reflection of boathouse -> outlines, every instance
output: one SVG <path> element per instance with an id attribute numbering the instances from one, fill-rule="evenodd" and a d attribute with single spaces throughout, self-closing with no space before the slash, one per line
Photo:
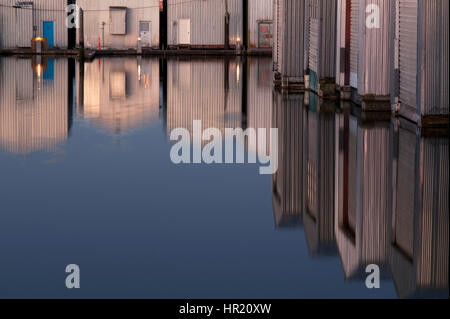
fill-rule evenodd
<path id="1" fill-rule="evenodd" d="M 382 271 L 382 276 L 386 276 L 387 250 L 387 226 L 386 228 L 389 195 L 390 191 L 389 166 L 389 122 L 363 122 L 348 112 L 336 114 L 336 161 L 335 194 L 336 198 L 335 215 L 335 235 L 346 279 L 358 279 L 365 275 L 365 267 L 370 264 L 376 264 L 380 266 Z"/>
<path id="2" fill-rule="evenodd" d="M 448 296 L 449 226 L 449 201 L 448 197 L 449 187 L 449 146 L 448 137 L 435 137 L 419 136 L 416 132 L 416 127 L 405 121 L 395 121 L 393 125 L 394 142 L 393 147 L 393 190 L 392 213 L 389 221 L 391 225 L 390 229 L 389 256 L 390 267 L 397 292 L 400 297 Z"/>
<path id="3" fill-rule="evenodd" d="M 273 125 L 278 128 L 278 141 L 279 167 L 277 172 L 273 175 L 272 182 L 272 197 L 275 221 L 275 227 L 293 227 L 302 225 L 302 213 L 304 209 L 305 198 L 304 183 L 303 143 L 302 138 L 304 118 L 303 95 L 283 95 L 274 91 L 273 121 Z"/>
<path id="4" fill-rule="evenodd" d="M 333 255 L 336 251 L 335 247 L 334 224 L 334 183 L 335 161 L 334 155 L 335 149 L 335 124 L 333 108 L 326 108 L 323 101 L 310 94 L 309 103 L 309 108 L 305 113 L 305 117 L 303 135 L 303 145 L 306 147 L 303 154 L 306 167 L 305 174 L 306 208 L 303 212 L 303 221 L 309 250 L 312 255 Z"/>
<path id="5" fill-rule="evenodd" d="M 219 128 L 224 135 L 225 128 L 234 128 L 241 127 L 242 83 L 243 74 L 239 60 L 199 60 L 194 59 L 190 60 L 169 60 L 167 65 L 168 69 L 167 74 L 168 97 L 167 104 L 167 131 L 168 135 L 174 128 L 184 128 L 192 132 L 193 120 L 201 120 L 203 128 Z"/>
<path id="6" fill-rule="evenodd" d="M 70 98 L 69 90 L 73 86 L 68 84 L 69 79 L 69 65 L 72 61 L 65 59 L 50 59 L 37 57 L 32 59 L 12 58 L 4 58 L 0 60 L 0 146 L 11 153 L 26 154 L 38 151 L 53 151 L 56 145 L 67 139 L 71 118 L 71 112 L 69 108 Z"/>
<path id="7" fill-rule="evenodd" d="M 112 133 L 120 134 L 139 127 L 150 122 L 159 116 L 159 61 L 155 59 L 136 59 L 116 58 L 98 60 L 94 62 L 84 64 L 84 78 L 78 82 L 82 87 L 79 107 L 79 111 L 85 118 Z"/>

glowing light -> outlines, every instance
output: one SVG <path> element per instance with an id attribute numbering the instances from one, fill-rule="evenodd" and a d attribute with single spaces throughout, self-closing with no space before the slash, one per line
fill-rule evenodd
<path id="1" fill-rule="evenodd" d="M 39 63 L 36 68 L 37 73 L 38 77 L 41 77 L 42 71 L 42 67 Z"/>
<path id="2" fill-rule="evenodd" d="M 239 37 L 235 40 L 239 43 L 241 42 L 241 41 L 240 37 Z"/>
<path id="3" fill-rule="evenodd" d="M 240 67 L 238 64 L 236 70 L 236 74 L 237 82 L 241 81 L 240 80 Z"/>
<path id="4" fill-rule="evenodd" d="M 40 42 L 41 41 L 44 39 L 40 37 L 36 37 L 35 40 Z"/>

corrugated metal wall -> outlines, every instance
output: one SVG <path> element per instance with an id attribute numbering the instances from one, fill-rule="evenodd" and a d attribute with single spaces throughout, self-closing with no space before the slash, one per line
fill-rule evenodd
<path id="1" fill-rule="evenodd" d="M 273 52 L 272 56 L 273 62 L 273 71 L 275 72 L 279 72 L 278 68 L 279 40 L 279 35 L 278 37 L 279 29 L 278 25 L 279 17 L 279 0 L 274 0 L 273 3 L 273 11 L 274 31 L 273 38 L 274 36 L 273 44 L 273 48 L 272 52 Z"/>
<path id="2" fill-rule="evenodd" d="M 66 27 L 66 14 L 67 0 L 44 0 L 34 1 L 33 10 L 29 11 L 31 6 L 26 5 L 15 8 L 17 1 L 13 0 L 0 0 L 1 9 L 0 12 L 0 48 L 31 47 L 31 36 L 43 37 L 43 21 L 54 21 L 54 41 L 55 47 L 66 48 L 68 45 L 68 30 Z M 33 25 L 36 26 L 36 31 L 33 33 Z M 30 22 L 30 13 L 33 18 Z"/>
<path id="3" fill-rule="evenodd" d="M 350 85 L 355 88 L 357 88 L 358 82 L 358 60 L 359 52 L 358 54 L 359 32 L 359 26 L 360 4 L 360 0 L 351 0 L 350 33 Z"/>
<path id="4" fill-rule="evenodd" d="M 390 92 L 390 79 L 391 65 L 390 61 L 391 47 L 390 37 L 391 31 L 391 20 L 390 16 L 391 8 L 391 0 L 366 0 L 360 2 L 359 36 L 358 90 L 359 95 L 365 95 L 388 96 Z M 376 5 L 379 9 L 379 28 L 367 28 L 367 21 L 369 14 L 365 9 L 371 5 Z"/>
<path id="5" fill-rule="evenodd" d="M 310 29 L 309 38 L 309 66 L 310 70 L 316 73 L 319 78 L 334 78 L 336 69 L 335 67 L 336 45 L 336 20 L 337 8 L 335 0 L 310 0 L 310 11 L 309 24 Z"/>
<path id="6" fill-rule="evenodd" d="M 259 32 L 258 23 L 262 21 L 268 21 L 273 22 L 273 8 L 274 0 L 248 0 L 248 21 L 249 47 L 255 48 L 259 47 Z"/>
<path id="7" fill-rule="evenodd" d="M 421 47 L 419 66 L 421 86 L 419 102 L 421 106 L 420 114 L 425 115 L 439 115 L 449 114 L 449 13 L 449 1 L 435 0 L 422 1 L 418 2 L 421 4 L 421 21 L 419 22 Z"/>
<path id="8" fill-rule="evenodd" d="M 179 45 L 178 29 L 177 31 L 179 19 L 190 19 L 190 35 L 191 45 L 214 46 L 220 46 L 224 45 L 225 23 L 225 0 L 196 0 L 192 1 L 178 0 L 168 0 L 168 24 L 167 28 L 168 30 L 167 37 L 168 45 Z M 228 8 L 230 15 L 230 44 L 235 45 L 240 41 L 242 44 L 243 32 L 243 5 L 241 0 L 228 0 Z"/>
<path id="9" fill-rule="evenodd" d="M 159 95 L 160 91 L 159 70 L 159 59 L 137 59 L 118 58 L 110 59 L 106 58 L 90 63 L 84 63 L 84 79 L 82 79 L 84 86 L 84 107 L 80 112 L 83 118 L 90 120 L 93 124 L 102 128 L 113 134 L 122 134 L 148 123 L 158 118 L 159 114 Z"/>
<path id="10" fill-rule="evenodd" d="M 416 111 L 418 116 L 429 115 L 444 115 L 449 114 L 449 92 L 448 88 L 449 60 L 449 18 L 448 14 L 449 6 L 448 1 L 433 0 L 429 1 L 409 0 L 397 0 L 398 31 L 399 95 L 400 109 L 404 105 Z"/>
<path id="11" fill-rule="evenodd" d="M 99 44 L 104 48 L 122 49 L 127 48 L 136 48 L 139 35 L 139 21 L 147 21 L 151 22 L 151 47 L 159 47 L 159 17 L 160 13 L 158 0 L 105 0 L 101 1 L 83 0 L 77 0 L 77 5 L 84 9 L 84 37 L 85 47 L 90 48 L 97 49 Z M 126 35 L 116 35 L 110 34 L 110 15 L 109 8 L 114 6 L 127 7 L 127 12 Z"/>
<path id="12" fill-rule="evenodd" d="M 305 34 L 304 29 L 305 25 L 304 21 L 306 8 L 304 1 L 287 0 L 277 0 L 275 3 L 275 14 L 276 18 L 275 29 L 276 37 L 274 53 L 274 66 L 278 69 L 274 70 L 279 73 L 284 80 L 303 81 L 304 77 L 304 51 L 305 43 L 304 38 Z"/>
<path id="13" fill-rule="evenodd" d="M 68 136 L 68 60 L 62 59 L 48 60 L 47 64 L 53 64 L 53 69 L 45 69 L 44 63 L 39 70 L 37 63 L 33 69 L 32 59 L 8 58 L 1 58 L 0 63 L 0 147 L 9 152 L 20 154 L 27 154 L 38 151 L 53 151 L 58 144 L 66 140 Z"/>

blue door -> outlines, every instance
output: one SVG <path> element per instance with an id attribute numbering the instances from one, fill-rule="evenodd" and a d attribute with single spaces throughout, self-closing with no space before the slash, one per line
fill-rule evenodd
<path id="1" fill-rule="evenodd" d="M 52 21 L 44 21 L 43 24 L 43 37 L 47 39 L 47 43 L 49 47 L 54 46 L 54 22 Z"/>

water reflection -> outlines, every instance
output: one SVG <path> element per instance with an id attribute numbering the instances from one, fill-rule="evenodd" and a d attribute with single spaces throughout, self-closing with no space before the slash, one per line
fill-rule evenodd
<path id="1" fill-rule="evenodd" d="M 393 279 L 400 297 L 448 296 L 449 224 L 449 204 L 448 200 L 449 184 L 449 143 L 448 138 L 435 133 L 430 135 L 420 136 L 417 132 L 417 128 L 406 121 L 394 119 L 391 127 L 392 141 L 392 207 L 389 219 L 389 261 Z"/>
<path id="2" fill-rule="evenodd" d="M 0 147 L 5 153 L 26 154 L 41 151 L 52 152 L 71 136 L 70 132 L 85 130 L 81 125 L 73 126 L 73 121 L 100 128 L 103 135 L 114 136 L 123 134 L 158 123 L 165 128 L 164 141 L 155 142 L 155 137 L 144 136 L 153 141 L 151 154 L 160 154 L 160 161 L 155 164 L 164 174 L 153 174 L 155 195 L 168 179 L 172 182 L 180 173 L 173 173 L 175 166 L 168 162 L 167 137 L 174 128 L 183 127 L 192 131 L 193 120 L 202 120 L 203 127 L 230 128 L 278 128 L 279 168 L 270 180 L 256 179 L 257 170 L 247 175 L 247 168 L 241 168 L 235 179 L 248 188 L 247 193 L 235 198 L 223 198 L 236 204 L 238 215 L 244 219 L 237 224 L 251 226 L 244 236 L 255 235 L 258 231 L 251 219 L 245 225 L 245 218 L 255 205 L 265 202 L 257 218 L 274 217 L 270 225 L 279 234 L 288 229 L 304 237 L 309 258 L 330 257 L 323 262 L 338 261 L 339 269 L 335 269 L 340 282 L 360 284 L 358 289 L 365 289 L 365 269 L 368 264 L 379 264 L 385 284 L 393 281 L 398 297 L 448 296 L 448 211 L 449 169 L 448 136 L 439 132 L 422 132 L 408 122 L 391 119 L 390 115 L 361 113 L 357 107 L 338 108 L 334 102 L 320 100 L 313 93 L 286 95 L 272 90 L 271 59 L 171 59 L 115 58 L 98 60 L 83 64 L 64 59 L 39 59 L 1 58 L 0 63 Z M 162 195 L 154 197 L 155 207 L 164 210 L 173 204 Z M 290 261 L 297 252 L 277 248 L 281 260 Z M 212 211 L 203 198 L 191 198 L 199 210 Z M 132 162 L 140 172 L 148 170 L 148 163 Z M 245 143 L 247 153 L 258 152 L 257 145 Z M 199 223 L 208 229 L 214 221 L 204 217 Z M 258 233 L 259 239 L 274 239 L 265 227 L 266 234 Z M 264 182 L 267 190 L 262 199 L 259 186 Z M 186 188 L 194 187 L 191 181 L 179 181 Z M 141 188 L 131 197 L 138 202 Z M 217 196 L 213 190 L 206 190 L 206 195 Z M 229 177 L 225 173 L 219 181 L 225 181 Z M 285 265 L 281 265 L 277 273 L 283 273 Z M 254 259 L 264 258 L 265 250 Z M 80 152 L 72 149 L 74 158 Z M 19 175 L 19 171 L 13 171 L 11 176 Z M 114 172 L 124 179 L 119 170 Z M 6 157 L 0 152 L 0 161 Z M 108 160 L 115 163 L 113 155 Z M 2 206 L 2 211 L 12 208 Z M 168 243 L 168 251 L 174 248 Z"/>
<path id="3" fill-rule="evenodd" d="M 69 65 L 73 65 L 73 61 L 65 59 L 58 59 L 36 58 L 32 59 L 14 58 L 0 59 L 0 146 L 9 152 L 19 154 L 27 154 L 39 151 L 54 151 L 56 146 L 67 139 L 71 123 L 73 104 L 72 106 L 73 73 L 69 72 Z"/>
<path id="4" fill-rule="evenodd" d="M 78 109 L 79 113 L 83 118 L 91 121 L 96 125 L 113 134 L 122 134 L 149 123 L 158 118 L 159 114 L 160 100 L 159 61 L 155 59 L 141 59 L 116 58 L 112 59 L 103 59 L 84 64 L 84 70 L 78 78 L 78 85 L 81 89 L 80 103 Z"/>

